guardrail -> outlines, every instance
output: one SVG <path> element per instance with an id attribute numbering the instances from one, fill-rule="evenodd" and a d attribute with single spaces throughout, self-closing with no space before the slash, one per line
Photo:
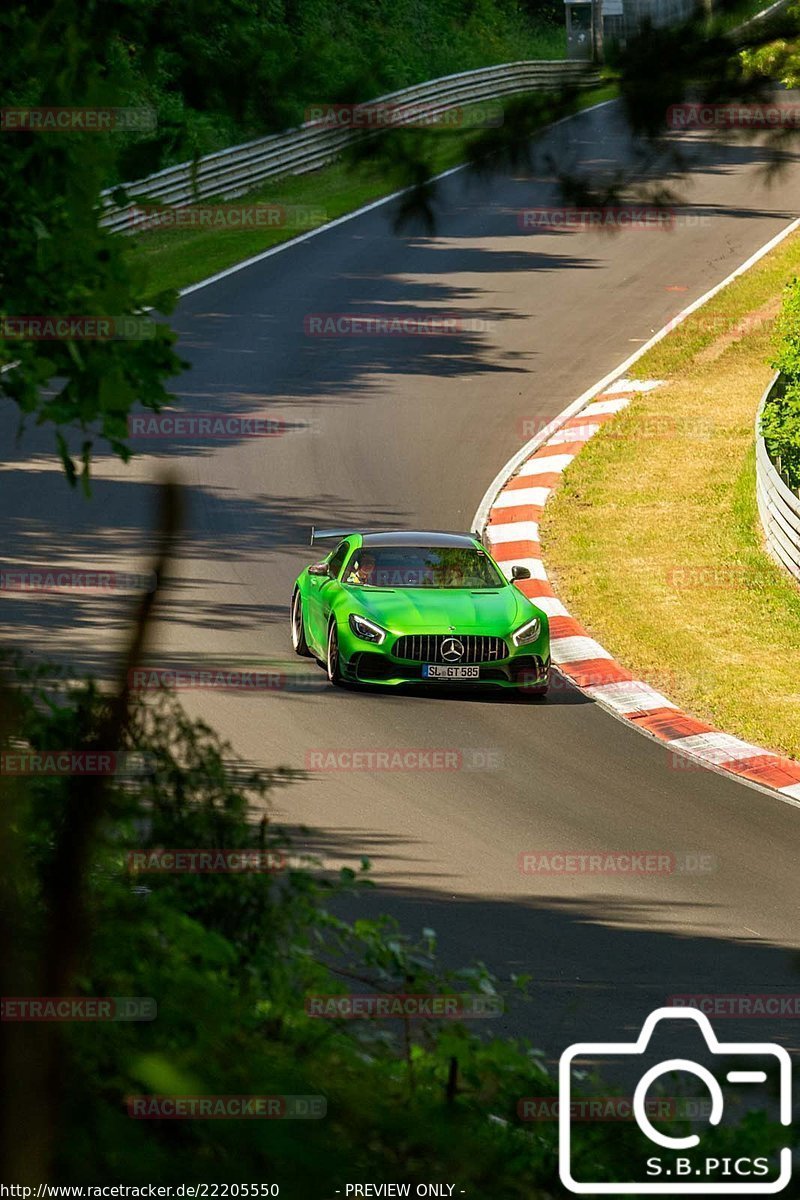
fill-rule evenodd
<path id="1" fill-rule="evenodd" d="M 789 6 L 792 0 L 778 0 L 729 31 L 726 36 L 734 38 L 740 35 L 748 36 L 753 32 L 759 32 L 758 27 L 760 22 L 768 21 L 772 17 L 777 16 L 785 11 Z"/>
<path id="2" fill-rule="evenodd" d="M 761 416 L 766 402 L 781 386 L 780 376 L 776 374 L 761 399 L 756 418 L 756 489 L 758 508 L 766 539 L 767 548 L 772 557 L 795 577 L 800 580 L 800 498 L 784 483 L 769 456 L 764 439 L 760 433 Z"/>
<path id="3" fill-rule="evenodd" d="M 267 178 L 308 172 L 331 162 L 350 141 L 371 131 L 333 128 L 321 121 L 311 122 L 278 134 L 270 135 L 165 169 L 140 180 L 122 185 L 133 201 L 119 208 L 110 200 L 114 189 L 107 189 L 103 194 L 106 211 L 100 223 L 113 231 L 130 233 L 147 223 L 147 217 L 136 210 L 143 203 L 179 207 L 204 198 L 230 199 L 246 194 Z M 563 86 L 596 86 L 600 72 L 583 62 L 571 60 L 525 61 L 479 69 L 430 81 L 377 98 L 360 106 L 364 111 L 380 105 L 399 109 L 413 105 L 414 120 L 432 118 L 460 105 L 469 105 L 525 92 L 555 90 Z"/>

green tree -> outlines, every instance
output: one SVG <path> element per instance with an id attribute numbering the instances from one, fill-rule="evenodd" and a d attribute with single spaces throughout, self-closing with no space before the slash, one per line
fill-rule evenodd
<path id="1" fill-rule="evenodd" d="M 112 176 L 122 132 L 28 132 L 6 129 L 0 135 L 0 182 L 6 234 L 0 247 L 3 337 L 0 341 L 0 393 L 18 406 L 23 420 L 52 423 L 67 477 L 73 484 L 80 468 L 87 486 L 93 442 L 99 437 L 126 459 L 127 415 L 135 402 L 157 412 L 169 399 L 164 382 L 183 365 L 174 350 L 175 335 L 166 324 L 146 319 L 144 278 L 127 257 L 123 238 L 113 238 L 99 226 L 100 193 Z M 36 4 L 6 8 L 0 16 L 0 84 L 6 106 L 61 108 L 122 106 L 130 100 L 130 78 L 109 70 L 111 61 L 119 68 L 119 56 L 110 52 L 119 35 L 108 19 L 127 6 L 62 3 L 49 8 Z M 27 337 L 28 326 L 16 337 L 11 318 L 54 318 L 108 318 L 111 337 L 78 336 Z M 156 299 L 156 310 L 168 313 L 175 297 L 166 294 Z M 122 331 L 123 317 L 134 336 Z"/>

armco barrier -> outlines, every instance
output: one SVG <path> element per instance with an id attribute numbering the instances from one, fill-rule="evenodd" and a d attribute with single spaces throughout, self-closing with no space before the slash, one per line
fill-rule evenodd
<path id="1" fill-rule="evenodd" d="M 114 188 L 104 192 L 105 213 L 100 222 L 113 231 L 132 232 L 147 219 L 141 215 L 137 221 L 136 204 L 147 203 L 180 207 L 202 198 L 230 199 L 251 192 L 260 182 L 270 177 L 298 174 L 320 167 L 334 159 L 348 142 L 364 134 L 359 130 L 331 128 L 322 123 L 308 122 L 302 126 L 236 146 L 168 168 L 140 180 L 122 185 L 133 200 L 131 204 L 116 208 L 111 199 Z M 599 71 L 582 62 L 569 60 L 525 61 L 478 69 L 419 84 L 381 97 L 364 105 L 364 109 L 379 105 L 400 107 L 412 105 L 416 116 L 432 117 L 460 105 L 468 105 L 524 92 L 554 90 L 567 85 L 591 87 L 599 82 Z"/>
<path id="2" fill-rule="evenodd" d="M 742 43 L 746 43 L 753 35 L 761 35 L 764 24 L 769 22 L 771 18 L 776 18 L 780 16 L 789 8 L 791 0 L 777 0 L 752 16 L 739 25 L 729 31 L 727 36 L 734 41 L 741 37 Z"/>
<path id="3" fill-rule="evenodd" d="M 775 390 L 781 386 L 780 376 L 776 375 L 765 392 L 758 409 L 756 420 L 756 486 L 758 507 L 769 553 L 796 578 L 800 580 L 800 500 L 783 481 L 768 455 L 764 439 L 760 433 L 760 423 L 764 405 Z"/>

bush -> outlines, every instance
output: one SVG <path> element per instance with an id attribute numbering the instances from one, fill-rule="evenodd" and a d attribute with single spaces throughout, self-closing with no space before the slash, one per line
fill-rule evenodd
<path id="1" fill-rule="evenodd" d="M 168 693 L 154 703 L 133 702 L 125 718 L 120 745 L 143 761 L 147 772 L 113 780 L 0 775 L 2 899 L 6 928 L 14 930 L 14 952 L 2 955 L 2 995 L 152 996 L 159 1010 L 153 1021 L 0 1026 L 7 1067 L 24 1059 L 25 1070 L 6 1070 L 6 1154 L 12 1176 L 74 1182 L 278 1181 L 284 1195 L 328 1194 L 332 1183 L 371 1173 L 423 1178 L 459 1178 L 476 1197 L 532 1195 L 555 1178 L 555 1129 L 534 1138 L 515 1119 L 519 1096 L 553 1094 L 554 1086 L 531 1049 L 522 1043 L 487 1040 L 451 1021 L 335 1021 L 308 1016 L 304 996 L 344 992 L 495 993 L 495 983 L 481 964 L 447 974 L 436 969 L 433 931 L 410 941 L 389 918 L 344 923 L 329 904 L 343 891 L 368 886 L 366 862 L 359 876 L 346 869 L 333 878 L 294 854 L 288 837 L 268 819 L 272 790 L 292 783 L 292 772 L 249 773 L 205 724 L 190 721 Z M 90 682 L 57 687 L 16 681 L 2 691 L 2 749 L 50 750 L 94 746 L 108 734 L 111 705 Z M 126 1096 L 149 1095 L 323 1095 L 328 1103 L 325 1120 L 133 1120 L 127 1113 Z M 287 869 L 272 873 L 130 875 L 127 855 L 132 849 L 197 847 L 255 850 L 289 855 Z M 75 815 L 92 808 L 99 795 L 97 818 L 84 847 L 75 837 Z M 70 974 L 58 981 L 58 962 L 70 964 Z M 30 1145 L 40 1146 L 34 1166 Z"/>
<path id="2" fill-rule="evenodd" d="M 763 410 L 760 429 L 771 459 L 778 465 L 789 486 L 796 490 L 800 488 L 800 282 L 796 277 L 787 285 L 777 326 L 780 348 L 774 366 L 782 374 L 782 383 L 768 399 Z"/>
<path id="3" fill-rule="evenodd" d="M 73 47 L 73 70 L 85 43 L 97 72 L 94 100 L 124 105 L 149 105 L 157 111 L 158 127 L 151 136 L 115 134 L 120 151 L 110 183 L 136 179 L 161 167 L 301 122 L 306 108 L 313 103 L 365 99 L 443 75 L 517 59 L 565 57 L 566 46 L 563 15 L 553 0 L 523 7 L 513 0 L 292 0 L 282 3 L 247 0 L 145 0 L 132 6 L 127 0 L 104 0 L 103 5 L 66 3 L 54 9 L 50 0 L 17 0 L 0 17 L 0 31 L 7 46 L 5 103 L 52 103 L 51 59 L 62 72 L 61 49 L 66 41 Z M 75 73 L 85 91 L 89 77 L 84 62 Z"/>

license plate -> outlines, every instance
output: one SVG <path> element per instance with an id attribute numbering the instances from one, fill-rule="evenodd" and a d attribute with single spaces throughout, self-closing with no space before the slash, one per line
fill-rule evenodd
<path id="1" fill-rule="evenodd" d="M 478 666 L 453 665 L 425 664 L 422 669 L 422 674 L 424 678 L 440 680 L 477 679 L 480 675 L 480 670 Z"/>

